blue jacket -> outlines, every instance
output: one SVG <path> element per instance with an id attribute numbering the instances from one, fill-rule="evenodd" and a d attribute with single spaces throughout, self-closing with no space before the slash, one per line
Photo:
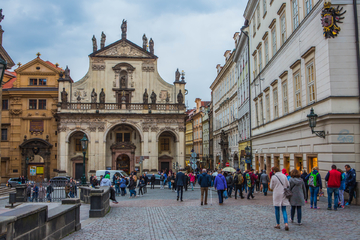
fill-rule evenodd
<path id="1" fill-rule="evenodd" d="M 185 174 L 182 172 L 178 172 L 176 176 L 175 182 L 177 186 L 184 186 L 185 184 Z"/>
<path id="2" fill-rule="evenodd" d="M 126 180 L 123 178 L 121 178 L 120 181 L 120 188 L 126 188 Z"/>
<path id="3" fill-rule="evenodd" d="M 322 188 L 322 183 L 320 173 L 319 173 L 316 178 L 317 180 L 317 187 L 321 186 L 320 187 L 321 190 Z M 306 179 L 307 182 L 311 174 L 310 172 L 310 175 L 309 173 L 305 179 Z M 318 173 L 317 169 L 316 171 L 315 169 L 312 173 L 314 174 Z"/>
<path id="4" fill-rule="evenodd" d="M 339 190 L 345 190 L 345 186 L 346 188 L 345 184 L 346 178 L 346 174 L 344 173 L 341 174 L 341 180 L 342 178 L 341 183 Z"/>
<path id="5" fill-rule="evenodd" d="M 198 182 L 201 188 L 202 187 L 210 187 L 211 185 L 211 179 L 209 175 L 205 172 L 201 174 L 198 178 Z"/>
<path id="6" fill-rule="evenodd" d="M 346 179 L 345 181 L 346 187 L 351 186 L 355 186 L 356 180 L 356 173 L 355 169 L 351 168 L 347 173 L 346 171 Z"/>
<path id="7" fill-rule="evenodd" d="M 215 179 L 214 186 L 217 190 L 225 190 L 227 187 L 227 185 L 225 177 L 224 177 L 221 173 L 217 175 Z"/>

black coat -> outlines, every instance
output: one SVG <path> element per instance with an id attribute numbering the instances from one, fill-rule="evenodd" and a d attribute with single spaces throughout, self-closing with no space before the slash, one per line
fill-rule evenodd
<path id="1" fill-rule="evenodd" d="M 184 186 L 185 184 L 185 174 L 181 172 L 179 172 L 176 176 L 175 182 L 177 186 Z"/>
<path id="2" fill-rule="evenodd" d="M 154 183 L 155 181 L 155 175 L 152 175 L 151 178 L 151 182 Z"/>

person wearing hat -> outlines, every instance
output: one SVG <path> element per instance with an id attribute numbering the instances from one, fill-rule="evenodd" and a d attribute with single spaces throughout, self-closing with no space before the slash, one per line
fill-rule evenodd
<path id="1" fill-rule="evenodd" d="M 115 191 L 113 187 L 111 185 L 110 174 L 111 173 L 107 171 L 106 170 L 105 175 L 101 180 L 100 185 L 100 187 L 105 186 L 109 186 L 110 188 L 110 198 L 113 202 L 113 203 L 117 204 L 118 202 L 116 200 L 115 195 Z"/>
<path id="2" fill-rule="evenodd" d="M 243 190 L 243 185 L 244 179 L 240 169 L 238 168 L 237 167 L 236 173 L 234 174 L 234 178 L 235 194 L 235 199 L 237 199 L 237 193 L 239 189 L 239 194 L 242 200 L 244 198 L 242 190 Z"/>

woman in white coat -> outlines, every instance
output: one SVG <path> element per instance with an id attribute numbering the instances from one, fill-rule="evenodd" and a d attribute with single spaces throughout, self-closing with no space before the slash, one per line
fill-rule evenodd
<path id="1" fill-rule="evenodd" d="M 270 184 L 270 188 L 273 189 L 273 204 L 275 208 L 275 213 L 277 225 L 276 224 L 275 228 L 280 229 L 280 207 L 282 212 L 285 225 L 285 230 L 287 231 L 289 230 L 287 214 L 286 210 L 286 206 L 289 206 L 290 204 L 289 200 L 285 197 L 284 192 L 284 188 L 289 187 L 289 183 L 286 176 L 280 172 L 279 168 L 275 166 L 272 169 L 275 174 L 272 176 Z"/>

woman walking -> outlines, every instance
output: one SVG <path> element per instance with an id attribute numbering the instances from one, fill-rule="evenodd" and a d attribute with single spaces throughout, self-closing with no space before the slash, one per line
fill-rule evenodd
<path id="1" fill-rule="evenodd" d="M 298 224 L 301 225 L 301 221 L 302 213 L 301 207 L 305 205 L 304 198 L 305 200 L 305 193 L 306 191 L 305 184 L 301 177 L 300 172 L 296 169 L 295 169 L 291 171 L 290 175 L 291 177 L 289 181 L 290 185 L 290 190 L 291 190 L 293 194 L 290 200 L 291 210 L 291 223 L 293 223 L 294 222 L 295 210 L 297 210 L 297 216 Z"/>
<path id="2" fill-rule="evenodd" d="M 125 196 L 125 190 L 127 185 L 126 184 L 126 180 L 123 176 L 120 181 L 121 196 Z"/>
<path id="3" fill-rule="evenodd" d="M 219 201 L 219 205 L 222 205 L 223 203 L 223 194 L 227 189 L 227 185 L 225 177 L 222 175 L 221 170 L 218 170 L 218 174 L 215 178 L 214 186 L 215 190 L 217 190 Z"/>
<path id="4" fill-rule="evenodd" d="M 322 190 L 322 184 L 321 177 L 318 171 L 318 167 L 314 167 L 312 172 L 306 177 L 306 179 L 308 182 L 309 187 L 310 191 L 310 200 L 311 208 L 318 209 L 317 204 L 317 195 L 319 192 L 319 190 Z"/>
<path id="5" fill-rule="evenodd" d="M 277 225 L 275 227 L 276 229 L 280 229 L 280 207 L 282 212 L 285 225 L 285 230 L 288 231 L 289 229 L 287 216 L 286 207 L 287 206 L 291 205 L 290 204 L 289 200 L 285 197 L 284 192 L 284 188 L 289 187 L 289 183 L 287 179 L 286 175 L 280 172 L 279 168 L 275 166 L 273 170 L 275 174 L 272 176 L 270 184 L 270 188 L 273 189 L 273 204 L 275 208 L 275 213 Z"/>
<path id="6" fill-rule="evenodd" d="M 131 178 L 130 176 L 130 182 L 128 188 L 129 188 L 130 196 L 129 198 L 133 197 L 132 196 L 133 194 L 135 198 L 136 196 L 136 189 L 135 191 L 136 185 L 136 177 L 134 174 Z"/>
<path id="7" fill-rule="evenodd" d="M 189 175 L 191 188 L 192 188 L 192 191 L 194 191 L 195 176 L 192 171 Z"/>
<path id="8" fill-rule="evenodd" d="M 339 204 L 341 208 L 344 208 L 344 194 L 345 186 L 346 176 L 344 172 L 340 169 L 339 168 L 337 169 L 341 174 L 341 182 L 339 190 Z"/>

